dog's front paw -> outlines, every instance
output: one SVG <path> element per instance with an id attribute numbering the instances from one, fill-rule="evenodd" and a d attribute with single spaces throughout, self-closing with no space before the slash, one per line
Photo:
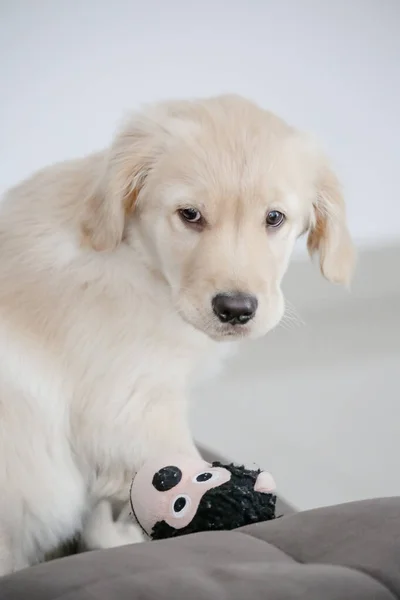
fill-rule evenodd
<path id="1" fill-rule="evenodd" d="M 115 528 L 112 539 L 110 537 L 110 545 L 107 547 L 112 547 L 125 545 L 143 542 L 146 539 L 139 525 L 122 523 L 117 522 L 113 524 Z"/>
<path id="2" fill-rule="evenodd" d="M 85 546 L 90 550 L 103 549 L 138 543 L 145 541 L 146 539 L 139 525 L 118 520 L 114 522 L 111 505 L 108 501 L 104 500 L 99 503 L 93 510 L 86 522 L 83 533 L 83 538 Z"/>

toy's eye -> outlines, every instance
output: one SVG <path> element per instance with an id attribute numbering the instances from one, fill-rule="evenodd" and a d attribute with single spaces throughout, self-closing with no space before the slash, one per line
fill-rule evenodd
<path id="1" fill-rule="evenodd" d="M 176 518 L 180 518 L 184 516 L 190 507 L 191 503 L 190 497 L 186 495 L 180 495 L 175 497 L 172 503 L 172 510 L 173 514 Z"/>
<path id="2" fill-rule="evenodd" d="M 194 484 L 195 483 L 203 483 L 208 482 L 212 480 L 216 480 L 219 479 L 219 473 L 215 471 L 206 471 L 196 475 L 193 479 Z"/>
<path id="3" fill-rule="evenodd" d="M 182 472 L 178 467 L 174 466 L 166 466 L 159 470 L 153 477 L 152 484 L 155 488 L 157 490 L 161 492 L 167 491 L 171 489 L 177 485 L 181 481 L 182 477 Z"/>

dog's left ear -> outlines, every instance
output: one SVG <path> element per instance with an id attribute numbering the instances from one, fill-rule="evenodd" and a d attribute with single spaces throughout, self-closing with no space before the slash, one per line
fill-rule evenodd
<path id="1" fill-rule="evenodd" d="M 351 282 L 355 264 L 355 250 L 347 227 L 345 205 L 338 179 L 328 166 L 324 165 L 321 169 L 317 181 L 317 194 L 313 208 L 314 212 L 307 242 L 308 250 L 311 256 L 318 251 L 321 270 L 326 279 L 332 282 L 347 285 Z"/>
<path id="2" fill-rule="evenodd" d="M 127 216 L 133 211 L 136 201 L 155 158 L 154 139 L 153 133 L 145 120 L 137 116 L 116 138 L 105 156 L 94 181 L 93 189 L 86 201 L 83 229 L 84 237 L 95 250 L 102 251 L 115 249 L 122 240 Z"/>

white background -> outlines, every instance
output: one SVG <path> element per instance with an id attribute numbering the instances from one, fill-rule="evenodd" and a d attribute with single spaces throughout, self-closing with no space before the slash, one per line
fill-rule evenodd
<path id="1" fill-rule="evenodd" d="M 182 0 L 0 0 L 0 77 L 1 95 L 0 192 L 37 168 L 53 161 L 82 154 L 107 144 L 120 118 L 128 110 L 145 102 L 174 97 L 202 96 L 224 92 L 235 92 L 248 96 L 302 128 L 306 128 L 318 136 L 331 156 L 345 186 L 352 230 L 357 240 L 367 243 L 386 240 L 400 234 L 400 202 L 398 177 L 400 162 L 400 1 L 391 0 Z"/>
<path id="2" fill-rule="evenodd" d="M 174 97 L 189 97 L 234 92 L 248 96 L 291 122 L 316 134 L 331 156 L 345 187 L 351 231 L 360 246 L 386 245 L 400 237 L 400 1 L 394 0 L 145 0 L 0 0 L 0 192 L 47 163 L 87 153 L 108 143 L 122 115 L 148 101 Z M 333 304 L 314 306 L 315 283 L 306 287 L 301 268 L 292 270 L 292 302 L 299 302 L 299 290 L 306 307 L 306 326 L 287 331 L 283 329 L 250 346 L 223 377 L 199 393 L 192 423 L 198 439 L 237 460 L 257 461 L 274 472 L 283 494 L 299 508 L 386 494 L 400 494 L 400 429 L 399 386 L 400 292 L 399 259 L 383 255 L 382 261 L 365 262 L 352 302 L 338 293 Z"/>

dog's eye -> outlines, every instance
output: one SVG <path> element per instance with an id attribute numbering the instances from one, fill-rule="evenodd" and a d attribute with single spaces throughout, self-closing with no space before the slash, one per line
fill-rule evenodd
<path id="1" fill-rule="evenodd" d="M 266 219 L 266 223 L 268 227 L 271 227 L 276 228 L 282 225 L 285 220 L 285 216 L 282 212 L 274 210 L 268 212 Z"/>
<path id="2" fill-rule="evenodd" d="M 188 207 L 190 208 L 181 209 L 178 211 L 181 218 L 186 222 L 196 224 L 200 224 L 202 220 L 202 216 L 200 212 L 197 209 Z"/>

